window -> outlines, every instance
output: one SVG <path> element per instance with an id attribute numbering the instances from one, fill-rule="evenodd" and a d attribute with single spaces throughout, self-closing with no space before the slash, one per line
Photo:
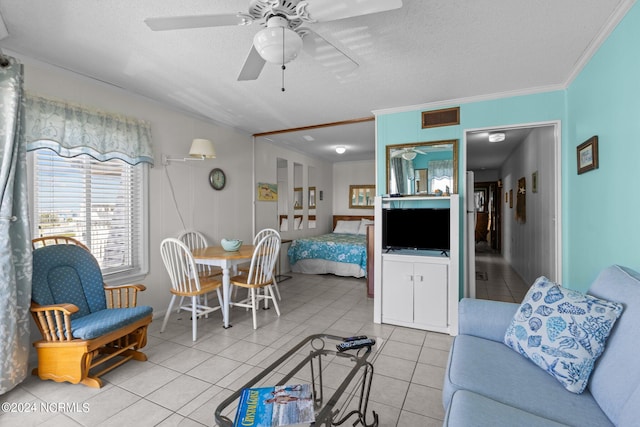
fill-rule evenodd
<path id="1" fill-rule="evenodd" d="M 64 235 L 75 238 L 86 244 L 97 259 L 103 273 L 112 282 L 120 278 L 146 274 L 148 262 L 145 247 L 148 226 L 145 220 L 147 192 L 147 164 L 132 165 L 117 159 L 100 162 L 87 155 L 65 158 L 48 149 L 39 149 L 30 153 L 33 175 L 32 225 L 34 238 L 52 235 Z"/>

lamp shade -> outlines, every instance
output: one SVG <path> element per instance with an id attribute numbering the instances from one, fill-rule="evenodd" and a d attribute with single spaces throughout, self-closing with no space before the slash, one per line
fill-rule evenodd
<path id="1" fill-rule="evenodd" d="M 216 158 L 215 148 L 213 142 L 209 140 L 205 139 L 193 139 L 190 150 L 189 155 L 193 157 L 208 158 Z"/>
<path id="2" fill-rule="evenodd" d="M 273 17 L 269 19 L 266 28 L 255 34 L 254 39 L 254 47 L 263 59 L 268 62 L 281 64 L 289 62 L 297 57 L 303 46 L 302 38 L 294 31 L 286 27 L 287 23 L 285 19 L 278 17 Z"/>

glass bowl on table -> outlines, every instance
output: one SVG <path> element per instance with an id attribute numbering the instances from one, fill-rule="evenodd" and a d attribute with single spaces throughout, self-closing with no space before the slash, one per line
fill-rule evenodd
<path id="1" fill-rule="evenodd" d="M 238 251 L 242 245 L 243 241 L 238 239 L 228 239 L 224 238 L 222 239 L 221 240 L 221 245 L 225 251 L 234 252 L 234 251 Z"/>

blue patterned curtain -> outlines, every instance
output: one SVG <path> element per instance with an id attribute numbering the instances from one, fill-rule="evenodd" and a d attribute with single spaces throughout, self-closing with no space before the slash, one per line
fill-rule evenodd
<path id="1" fill-rule="evenodd" d="M 60 101 L 48 99 L 27 93 L 24 100 L 25 110 L 25 136 L 28 151 L 44 148 L 49 148 L 64 157 L 72 157 L 82 154 L 88 154 L 100 162 L 118 158 L 133 165 L 143 162 L 153 165 L 153 155 L 151 143 L 151 132 L 149 123 L 133 118 L 97 110 Z"/>
<path id="2" fill-rule="evenodd" d="M 30 332 L 29 311 L 31 296 L 31 276 L 32 270 L 31 241 L 28 212 L 26 153 L 21 124 L 21 106 L 23 75 L 22 65 L 10 58 L 1 58 L 9 63 L 0 67 L 0 306 L 0 395 L 12 389 L 26 377 L 27 373 L 30 344 Z"/>

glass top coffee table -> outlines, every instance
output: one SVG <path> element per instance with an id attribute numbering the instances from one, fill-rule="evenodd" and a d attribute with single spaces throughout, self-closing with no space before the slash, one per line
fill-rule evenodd
<path id="1" fill-rule="evenodd" d="M 374 427 L 378 425 L 378 415 L 371 410 L 371 423 L 367 423 L 367 409 L 373 374 L 373 365 L 369 359 L 374 353 L 371 346 L 342 352 L 337 351 L 336 346 L 344 341 L 343 337 L 325 334 L 316 334 L 308 336 L 267 367 L 219 405 L 215 412 L 215 422 L 221 427 L 232 427 L 239 399 L 243 389 L 250 388 L 307 383 L 311 385 L 315 414 L 315 426 L 339 426 L 349 419 L 354 419 L 353 426 L 360 424 L 367 427 Z M 381 346 L 381 340 L 377 339 L 375 347 Z"/>

